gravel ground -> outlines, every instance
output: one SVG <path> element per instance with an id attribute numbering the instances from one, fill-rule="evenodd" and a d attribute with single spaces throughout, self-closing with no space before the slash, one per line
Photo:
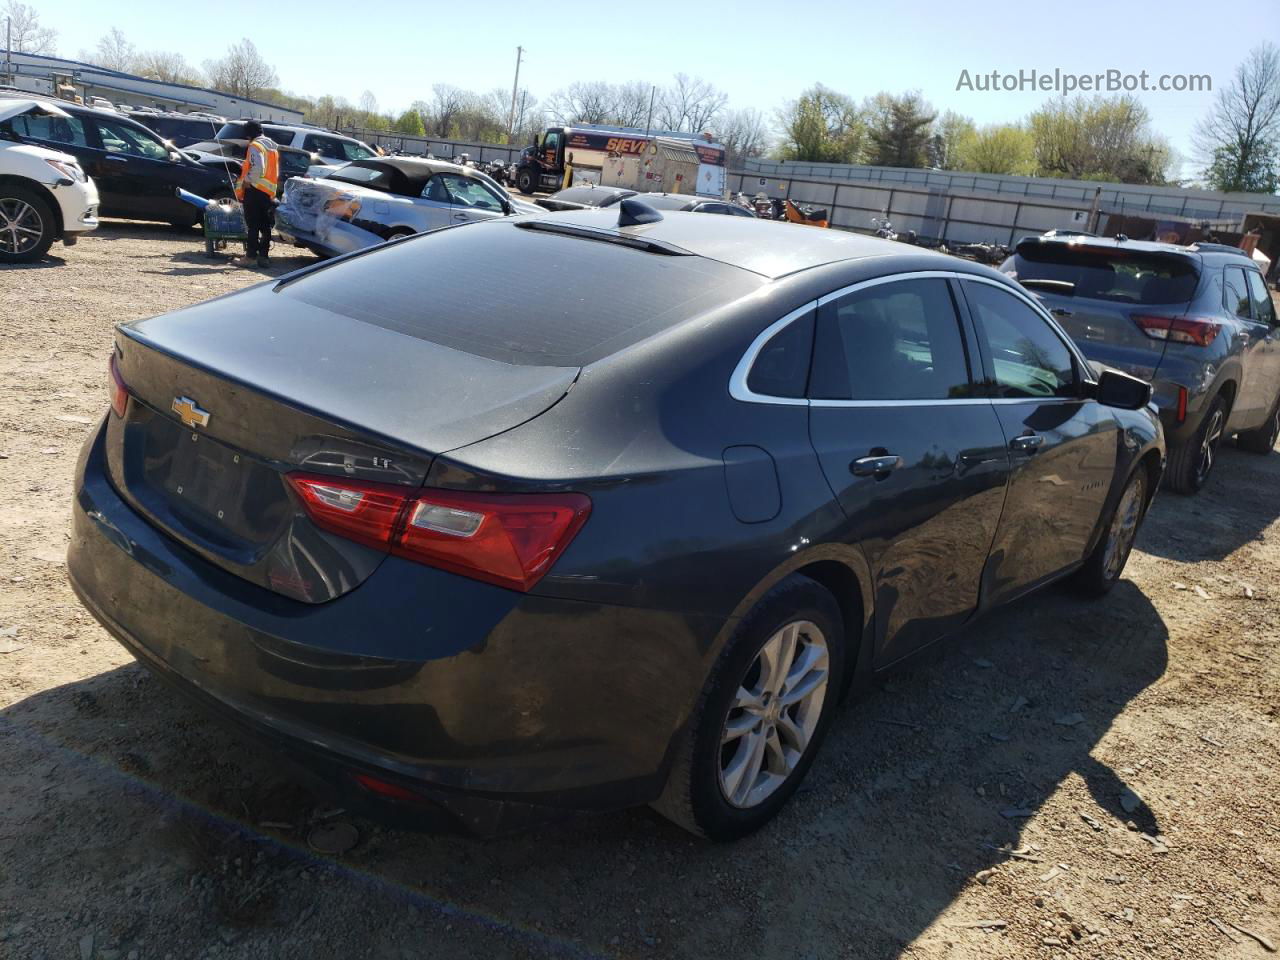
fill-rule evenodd
<path id="1" fill-rule="evenodd" d="M 257 958 L 670 957 L 855 958 L 1261 957 L 1280 942 L 1280 717 L 1280 581 L 1280 461 L 1226 449 L 1211 485 L 1197 498 L 1159 497 L 1123 581 L 1107 600 L 1090 604 L 1054 588 L 990 617 L 844 709 L 804 789 L 771 827 L 731 847 L 702 844 L 645 810 L 581 818 L 492 842 L 395 830 L 334 812 L 251 742 L 223 729 L 152 679 L 76 604 L 62 568 L 74 461 L 89 424 L 104 411 L 111 324 L 205 299 L 256 282 L 262 274 L 203 259 L 197 236 L 144 225 L 111 224 L 41 266 L 0 272 L 0 539 L 0 956 L 18 958 Z M 359 841 L 342 855 L 322 856 L 307 843 L 323 827 L 356 830 Z M 272 274 L 312 261 L 310 255 L 278 263 Z"/>

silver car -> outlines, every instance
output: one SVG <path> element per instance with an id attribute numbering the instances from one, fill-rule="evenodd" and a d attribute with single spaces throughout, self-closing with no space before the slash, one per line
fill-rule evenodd
<path id="1" fill-rule="evenodd" d="M 1001 268 L 1039 298 L 1090 359 L 1151 381 L 1168 443 L 1167 484 L 1177 492 L 1194 493 L 1204 485 L 1216 461 L 1218 444 L 1234 434 L 1240 447 L 1263 455 L 1271 452 L 1280 436 L 1280 334 L 1275 306 L 1257 265 L 1242 251 L 1216 245 L 1192 246 L 1091 237 L 1053 238 L 1025 238 Z"/>
<path id="2" fill-rule="evenodd" d="M 497 218 L 540 209 L 528 204 L 517 204 L 489 178 L 468 167 L 426 159 L 391 157 L 360 160 L 346 165 L 319 179 L 296 178 L 288 181 L 276 217 L 276 229 L 286 241 L 312 250 L 323 257 L 367 248 L 387 240 L 470 221 Z"/>

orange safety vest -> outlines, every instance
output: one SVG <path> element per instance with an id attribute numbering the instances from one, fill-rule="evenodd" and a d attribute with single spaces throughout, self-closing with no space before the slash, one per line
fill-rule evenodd
<path id="1" fill-rule="evenodd" d="M 261 190 L 273 199 L 276 195 L 279 175 L 279 155 L 273 141 L 268 140 L 265 145 L 260 138 L 250 142 L 241 170 L 236 192 L 239 199 L 243 201 L 245 185 Z M 260 173 L 249 180 L 255 150 L 260 154 L 259 161 Z"/>

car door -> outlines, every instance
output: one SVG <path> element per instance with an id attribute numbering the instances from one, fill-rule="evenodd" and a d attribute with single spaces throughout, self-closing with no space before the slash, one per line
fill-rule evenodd
<path id="1" fill-rule="evenodd" d="M 1256 378 L 1260 394 L 1261 408 L 1265 415 L 1271 413 L 1280 395 L 1280 329 L 1280 322 L 1273 299 L 1260 272 L 1254 269 L 1245 269 L 1245 275 L 1253 308 L 1253 316 L 1261 338 L 1259 352 L 1254 356 Z"/>
<path id="2" fill-rule="evenodd" d="M 1240 387 L 1231 413 L 1230 430 L 1252 426 L 1262 421 L 1269 410 L 1274 392 L 1266 390 L 1266 375 L 1268 339 L 1272 332 L 1266 320 L 1255 319 L 1253 299 L 1250 292 L 1245 267 L 1230 265 L 1224 268 L 1224 310 L 1237 321 L 1233 334 L 1241 365 L 1241 378 Z"/>
<path id="3" fill-rule="evenodd" d="M 111 182 L 108 196 L 104 196 L 103 205 L 122 215 L 146 219 L 177 220 L 190 219 L 191 209 L 176 197 L 175 189 L 179 187 L 197 192 L 206 191 L 211 179 L 202 171 L 197 179 L 188 174 L 190 167 L 186 162 L 173 159 L 167 146 L 149 131 L 128 122 L 95 116 L 92 120 L 102 148 L 101 169 L 110 172 Z"/>
<path id="4" fill-rule="evenodd" d="M 978 396 L 969 362 L 975 350 L 959 322 L 953 281 L 938 273 L 872 280 L 819 300 L 809 392 L 811 440 L 826 478 L 846 517 L 841 539 L 861 547 L 874 577 L 876 667 L 892 662 L 961 625 L 978 604 L 980 577 L 1001 513 L 1010 463 L 1004 436 L 990 400 Z"/>
<path id="5" fill-rule="evenodd" d="M 448 173 L 442 173 L 433 177 L 432 181 L 439 179 L 449 193 L 451 204 L 450 220 L 454 223 L 461 223 L 478 220 L 491 219 L 504 216 L 506 208 L 504 201 L 477 178 Z"/>
<path id="6" fill-rule="evenodd" d="M 984 576 L 983 607 L 1007 601 L 1082 561 L 1112 486 L 1120 440 L 1118 423 L 1108 409 L 1087 397 L 1088 368 L 1057 327 L 1027 298 L 994 281 L 966 278 L 961 284 L 979 346 L 985 380 L 1009 450 L 1011 470 L 1004 507 Z"/>
<path id="7" fill-rule="evenodd" d="M 435 174 L 427 180 L 420 197 L 415 203 L 424 224 L 420 229 L 424 231 L 448 226 L 454 223 L 452 216 L 453 211 L 452 198 L 445 181 L 446 174 Z"/>

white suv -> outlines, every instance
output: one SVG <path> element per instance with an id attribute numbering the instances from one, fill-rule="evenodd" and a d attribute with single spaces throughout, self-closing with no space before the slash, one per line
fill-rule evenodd
<path id="1" fill-rule="evenodd" d="M 365 143 L 321 128 L 308 126 L 296 126 L 260 121 L 265 135 L 281 146 L 287 146 L 305 150 L 317 159 L 308 172 L 310 176 L 317 176 L 330 172 L 334 167 L 354 161 L 374 158 L 379 155 Z M 216 140 L 244 140 L 244 120 L 228 121 L 215 135 Z"/>
<path id="2" fill-rule="evenodd" d="M 31 262 L 42 258 L 56 239 L 72 246 L 80 234 L 96 228 L 99 197 L 95 185 L 86 175 L 75 158 L 67 154 L 37 146 L 8 140 L 0 132 L 0 264 Z M 69 114 L 52 103 L 27 99 L 0 101 L 0 122 L 26 114 L 68 118 Z"/>

